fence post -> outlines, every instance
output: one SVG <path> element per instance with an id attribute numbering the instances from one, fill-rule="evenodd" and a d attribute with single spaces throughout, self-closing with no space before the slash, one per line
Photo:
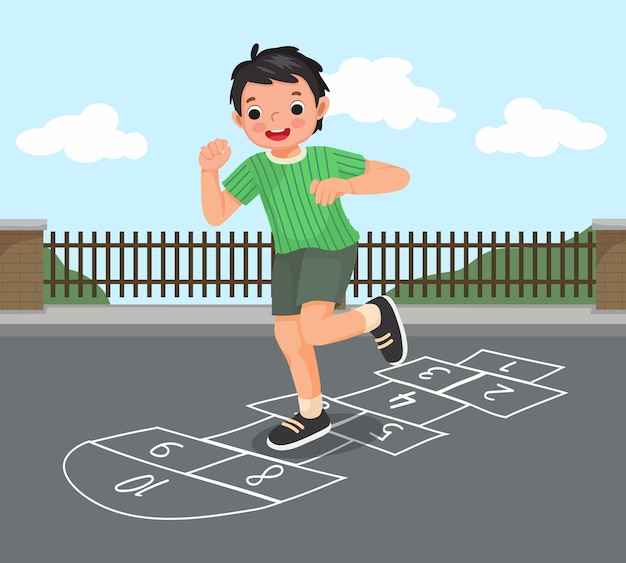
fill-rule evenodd
<path id="1" fill-rule="evenodd" d="M 47 227 L 47 220 L 40 220 L 0 219 L 0 310 L 43 310 L 43 232 Z"/>
<path id="2" fill-rule="evenodd" d="M 626 309 L 626 219 L 594 219 L 591 226 L 596 232 L 596 310 L 621 310 Z"/>

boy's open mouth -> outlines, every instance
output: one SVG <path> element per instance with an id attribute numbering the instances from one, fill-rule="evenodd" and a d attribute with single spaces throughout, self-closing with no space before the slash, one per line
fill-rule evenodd
<path id="1" fill-rule="evenodd" d="M 270 140 L 279 141 L 286 139 L 290 133 L 290 128 L 286 128 L 281 130 L 268 130 L 264 133 Z"/>

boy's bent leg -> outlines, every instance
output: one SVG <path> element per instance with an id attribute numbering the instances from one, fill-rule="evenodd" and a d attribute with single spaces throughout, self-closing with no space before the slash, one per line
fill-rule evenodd
<path id="1" fill-rule="evenodd" d="M 302 305 L 301 312 L 301 325 L 302 335 L 305 341 L 314 346 L 324 345 L 341 341 L 363 334 L 366 330 L 367 324 L 365 316 L 356 310 L 333 315 L 335 303 L 324 301 L 310 301 Z"/>
<path id="2" fill-rule="evenodd" d="M 389 363 L 395 365 L 402 363 L 405 359 L 407 354 L 407 342 L 405 330 L 396 307 L 392 300 L 386 296 L 380 296 L 352 311 L 333 315 L 334 303 L 321 301 L 311 301 L 303 304 L 301 310 L 301 318 L 302 334 L 305 340 L 315 346 L 328 344 L 340 341 L 369 332 L 374 336 L 378 348 Z"/>

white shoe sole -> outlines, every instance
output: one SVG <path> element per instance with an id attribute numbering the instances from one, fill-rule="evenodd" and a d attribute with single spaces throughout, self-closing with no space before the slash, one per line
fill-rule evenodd
<path id="1" fill-rule="evenodd" d="M 407 357 L 408 347 L 407 339 L 405 329 L 401 318 L 398 310 L 395 303 L 391 298 L 386 295 L 381 295 L 390 305 L 398 321 L 400 331 L 402 347 L 403 353 L 401 358 L 397 361 L 393 362 L 389 362 L 390 365 L 399 365 L 403 363 Z"/>

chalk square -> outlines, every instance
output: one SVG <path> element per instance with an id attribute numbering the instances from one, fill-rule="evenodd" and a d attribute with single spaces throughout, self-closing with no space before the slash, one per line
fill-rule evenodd
<path id="1" fill-rule="evenodd" d="M 274 502 L 244 490 L 240 491 L 196 477 L 181 474 L 130 458 L 110 450 L 95 442 L 88 442 L 74 448 L 65 458 L 63 467 L 66 478 L 72 487 L 84 497 L 98 506 L 119 514 L 145 519 L 162 520 L 187 520 L 241 513 L 272 506 Z"/>
<path id="2" fill-rule="evenodd" d="M 303 464 L 324 456 L 347 445 L 349 441 L 332 433 L 327 434 L 321 438 L 293 450 L 283 451 L 276 451 L 267 446 L 266 439 L 270 431 L 282 421 L 278 417 L 270 416 L 257 422 L 216 435 L 207 437 L 206 440 L 234 447 L 242 451 L 250 451 L 280 460 L 287 460 L 292 463 Z"/>
<path id="3" fill-rule="evenodd" d="M 464 366 L 470 367 L 497 375 L 502 375 L 529 382 L 536 382 L 563 369 L 564 366 L 498 352 L 485 349 L 482 349 L 458 363 Z"/>
<path id="4" fill-rule="evenodd" d="M 535 383 L 531 383 L 511 378 L 489 374 L 486 374 L 482 377 L 449 390 L 448 395 L 486 413 L 503 418 L 507 418 L 514 415 L 566 394 L 566 392 L 543 386 Z"/>
<path id="5" fill-rule="evenodd" d="M 363 414 L 347 422 L 334 432 L 358 443 L 393 456 L 397 456 L 434 439 L 448 435 L 442 432 L 406 422 L 400 422 L 381 415 L 368 413 Z"/>
<path id="6" fill-rule="evenodd" d="M 244 488 L 255 494 L 260 494 L 280 502 L 290 500 L 310 493 L 345 479 L 344 477 L 296 465 L 291 463 L 262 456 L 246 455 L 238 458 L 225 461 L 204 470 L 200 470 L 197 475 L 222 482 L 240 488 Z"/>
<path id="7" fill-rule="evenodd" d="M 293 393 L 288 395 L 267 399 L 246 405 L 248 407 L 263 413 L 285 420 L 291 417 L 298 412 L 298 407 L 297 394 Z M 330 419 L 333 426 L 337 426 L 352 418 L 361 414 L 362 410 L 351 407 L 341 403 L 336 402 L 333 398 L 323 395 L 323 407 L 326 411 Z"/>
<path id="8" fill-rule="evenodd" d="M 426 425 L 439 419 L 452 414 L 467 406 L 454 398 L 439 395 L 434 392 L 409 386 L 389 380 L 380 384 L 355 392 L 335 398 L 338 403 L 345 404 L 361 410 L 382 415 L 398 421 L 404 421 L 419 425 Z"/>
<path id="9" fill-rule="evenodd" d="M 159 427 L 154 427 L 103 438 L 94 441 L 118 452 L 180 471 L 185 472 L 217 462 L 233 456 L 233 451 L 226 448 L 208 444 L 199 439 Z"/>
<path id="10" fill-rule="evenodd" d="M 405 363 L 399 366 L 390 367 L 374 372 L 378 375 L 389 380 L 419 388 L 437 391 L 471 378 L 480 376 L 481 372 L 470 367 L 462 366 L 427 356 L 422 357 Z"/>

